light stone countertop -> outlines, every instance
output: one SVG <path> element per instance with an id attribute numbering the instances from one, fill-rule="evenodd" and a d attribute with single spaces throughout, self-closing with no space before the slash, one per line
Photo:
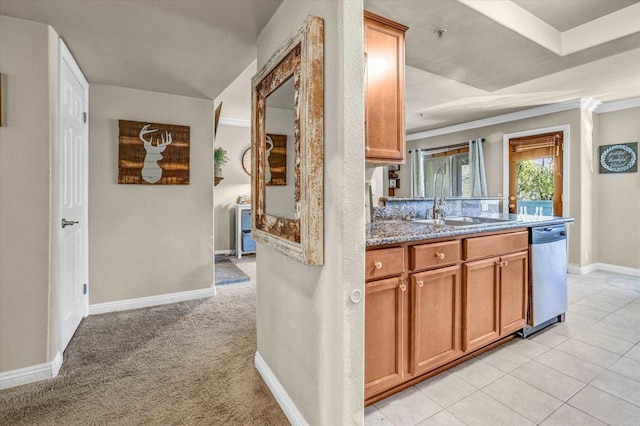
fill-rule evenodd
<path id="1" fill-rule="evenodd" d="M 572 223 L 575 219 L 568 217 L 544 216 L 508 214 L 492 214 L 485 217 L 508 219 L 512 222 L 489 223 L 473 226 L 464 227 L 441 225 L 434 225 L 404 220 L 380 220 L 367 225 L 366 234 L 366 246 L 368 247 L 407 242 L 466 235 L 512 229 L 533 227 L 564 223 Z"/>

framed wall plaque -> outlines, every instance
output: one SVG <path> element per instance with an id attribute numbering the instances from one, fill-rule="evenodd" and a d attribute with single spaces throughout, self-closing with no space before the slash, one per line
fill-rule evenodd
<path id="1" fill-rule="evenodd" d="M 189 185 L 190 147 L 190 127 L 177 125 L 119 120 L 119 149 L 118 184 L 180 185 Z"/>
<path id="2" fill-rule="evenodd" d="M 638 142 L 629 143 L 608 145 L 599 146 L 599 173 L 622 173 L 637 172 L 638 154 Z"/>

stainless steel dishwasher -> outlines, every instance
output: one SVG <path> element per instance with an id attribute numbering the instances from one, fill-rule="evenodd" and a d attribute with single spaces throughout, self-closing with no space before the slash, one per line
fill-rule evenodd
<path id="1" fill-rule="evenodd" d="M 530 228 L 530 266 L 531 270 L 530 281 L 531 286 L 530 299 L 529 321 L 530 325 L 526 326 L 523 331 L 523 336 L 525 337 L 543 328 L 560 320 L 560 316 L 566 312 L 568 304 L 567 295 L 567 246 L 566 241 L 567 233 L 566 224 L 553 225 Z"/>

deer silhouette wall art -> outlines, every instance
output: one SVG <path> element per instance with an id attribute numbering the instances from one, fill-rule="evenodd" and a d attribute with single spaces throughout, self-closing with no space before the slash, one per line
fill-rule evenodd
<path id="1" fill-rule="evenodd" d="M 157 140 L 156 145 L 153 145 L 153 136 L 149 136 L 149 141 L 145 140 L 143 136 L 157 131 L 158 129 L 149 130 L 150 124 L 146 124 L 141 130 L 139 134 L 139 139 L 143 142 L 146 153 L 144 161 L 144 166 L 141 172 L 142 176 L 142 179 L 149 183 L 157 183 L 162 177 L 162 170 L 157 163 L 163 158 L 161 154 L 172 141 L 171 133 L 165 130 L 165 135 L 160 134 L 160 140 Z"/>
<path id="2" fill-rule="evenodd" d="M 189 185 L 190 165 L 190 127 L 173 124 L 119 120 L 118 177 L 118 184 L 169 185 Z"/>

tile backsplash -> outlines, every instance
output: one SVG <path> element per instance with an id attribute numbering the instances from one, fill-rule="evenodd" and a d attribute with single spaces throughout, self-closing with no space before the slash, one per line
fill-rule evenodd
<path id="1" fill-rule="evenodd" d="M 427 213 L 433 206 L 433 198 L 417 198 L 381 197 L 379 201 L 380 206 L 375 208 L 374 213 L 374 220 L 403 220 L 417 218 L 427 218 Z M 480 197 L 476 198 L 445 198 L 445 211 L 448 216 L 476 216 L 484 214 L 490 214 L 501 213 L 504 200 L 502 197 Z"/>

